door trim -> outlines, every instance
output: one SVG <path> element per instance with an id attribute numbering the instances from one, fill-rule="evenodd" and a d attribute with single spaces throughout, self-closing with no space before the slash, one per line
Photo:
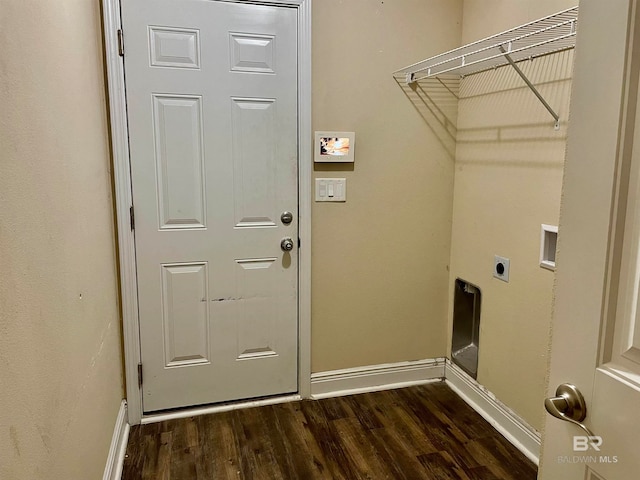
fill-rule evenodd
<path id="1" fill-rule="evenodd" d="M 113 168 L 118 256 L 120 273 L 120 293 L 124 354 L 126 397 L 128 405 L 129 424 L 140 424 L 143 418 L 142 403 L 142 392 L 138 385 L 138 364 L 141 358 L 140 345 L 134 236 L 130 226 L 130 210 L 132 199 L 124 75 L 124 63 L 118 52 L 118 31 L 121 27 L 120 0 L 103 0 L 103 26 Z M 299 234 L 300 240 L 298 282 L 298 393 L 302 398 L 309 398 L 311 393 L 311 172 L 312 168 L 311 115 L 311 0 L 220 0 L 228 2 L 291 7 L 298 10 L 298 162 Z"/>

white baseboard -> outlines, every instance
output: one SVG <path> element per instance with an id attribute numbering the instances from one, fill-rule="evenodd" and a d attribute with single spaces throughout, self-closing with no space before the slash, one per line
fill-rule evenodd
<path id="1" fill-rule="evenodd" d="M 441 380 L 444 376 L 445 358 L 432 359 L 385 364 L 314 373 L 311 376 L 311 398 L 318 399 L 390 389 L 422 384 L 437 380 Z"/>
<path id="2" fill-rule="evenodd" d="M 127 405 L 126 400 L 123 400 L 120 407 L 116 421 L 113 434 L 110 448 L 103 476 L 103 480 L 120 480 L 122 475 L 122 471 L 130 428 L 127 415 Z"/>
<path id="3" fill-rule="evenodd" d="M 445 378 L 447 383 L 458 395 L 527 457 L 538 466 L 539 460 L 541 438 L 539 433 L 514 412 L 497 399 L 494 395 L 447 359 L 445 369 Z"/>

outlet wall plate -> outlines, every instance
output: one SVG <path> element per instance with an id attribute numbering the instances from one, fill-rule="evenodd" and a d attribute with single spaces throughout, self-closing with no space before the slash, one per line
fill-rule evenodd
<path id="1" fill-rule="evenodd" d="M 493 271 L 493 277 L 508 283 L 509 282 L 510 260 L 507 258 L 496 255 L 494 256 Z"/>
<path id="2" fill-rule="evenodd" d="M 540 266 L 546 269 L 554 271 L 556 267 L 556 255 L 558 231 L 558 226 L 542 224 L 541 227 L 540 254 Z"/>

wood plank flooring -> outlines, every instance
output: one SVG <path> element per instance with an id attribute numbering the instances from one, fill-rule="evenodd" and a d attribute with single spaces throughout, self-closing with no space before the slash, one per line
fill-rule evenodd
<path id="1" fill-rule="evenodd" d="M 439 382 L 414 387 L 314 401 L 305 401 L 233 411 L 132 427 L 124 467 L 122 480 L 205 480 L 350 479 L 510 480 L 536 479 L 536 467 L 455 394 L 446 384 Z"/>

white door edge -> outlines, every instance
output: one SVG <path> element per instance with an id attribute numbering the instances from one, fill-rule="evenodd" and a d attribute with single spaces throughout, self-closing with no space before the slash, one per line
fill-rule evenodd
<path id="1" fill-rule="evenodd" d="M 123 60 L 119 53 L 117 32 L 121 27 L 120 0 L 103 0 L 104 43 L 107 73 L 108 98 L 113 166 L 117 239 L 121 287 L 122 326 L 124 350 L 126 397 L 130 425 L 140 424 L 143 418 L 142 403 L 142 393 L 138 385 L 138 364 L 140 360 L 140 347 L 134 234 L 130 227 L 130 208 L 132 204 L 130 167 Z M 311 0 L 221 0 L 242 3 L 287 6 L 298 9 L 298 140 L 299 236 L 302 244 L 299 250 L 298 295 L 298 393 L 303 399 L 311 396 L 311 176 L 312 172 L 311 113 Z"/>

